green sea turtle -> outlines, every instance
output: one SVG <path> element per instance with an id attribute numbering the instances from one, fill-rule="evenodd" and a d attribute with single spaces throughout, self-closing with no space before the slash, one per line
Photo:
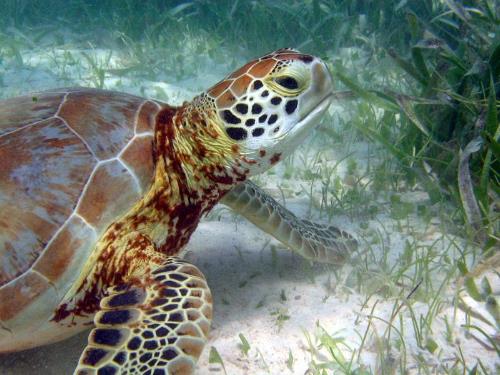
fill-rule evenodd
<path id="1" fill-rule="evenodd" d="M 79 374 L 191 374 L 206 341 L 212 316 L 212 297 L 203 275 L 195 266 L 176 256 L 186 244 L 202 216 L 220 200 L 308 259 L 326 262 L 340 261 L 355 245 L 355 240 L 339 230 L 299 219 L 246 179 L 267 169 L 289 154 L 304 138 L 327 109 L 332 97 L 332 79 L 324 63 L 318 58 L 288 49 L 282 49 L 250 62 L 180 108 L 122 93 L 94 89 L 76 88 L 53 90 L 0 102 L 0 353 L 20 350 L 60 340 L 94 324 L 75 372 Z"/>

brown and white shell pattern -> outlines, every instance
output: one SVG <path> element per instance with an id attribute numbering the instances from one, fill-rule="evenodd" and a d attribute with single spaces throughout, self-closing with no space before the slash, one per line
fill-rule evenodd
<path id="1" fill-rule="evenodd" d="M 114 92 L 76 88 L 50 91 L 0 102 L 0 302 L 0 330 L 15 331 L 30 322 L 42 322 L 50 319 L 54 310 L 79 275 L 95 243 L 110 224 L 129 210 L 150 186 L 154 171 L 153 148 L 154 118 L 162 104 L 130 95 Z"/>

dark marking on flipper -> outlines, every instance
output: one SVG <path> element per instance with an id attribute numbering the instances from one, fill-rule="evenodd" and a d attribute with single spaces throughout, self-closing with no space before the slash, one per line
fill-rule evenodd
<path id="1" fill-rule="evenodd" d="M 144 300 L 145 296 L 144 292 L 137 289 L 133 289 L 121 293 L 116 295 L 113 295 L 103 299 L 101 305 L 103 302 L 105 307 L 110 308 L 130 306 L 136 305 L 142 303 Z"/>
<path id="2" fill-rule="evenodd" d="M 108 351 L 103 349 L 97 348 L 92 348 L 84 352 L 84 356 L 82 357 L 81 362 L 89 366 L 95 366 L 99 364 L 99 362 L 103 360 L 109 353 Z"/>
<path id="3" fill-rule="evenodd" d="M 91 331 L 91 340 L 96 344 L 102 346 L 118 346 L 128 338 L 129 332 L 130 331 L 123 329 L 97 328 Z"/>
<path id="4" fill-rule="evenodd" d="M 118 287 L 108 289 L 110 294 L 101 300 L 101 311 L 97 313 L 94 320 L 96 327 L 89 335 L 88 345 L 82 354 L 76 374 L 192 374 L 197 360 L 204 346 L 209 329 L 212 313 L 212 298 L 204 277 L 198 269 L 185 261 L 175 258 L 169 258 L 163 266 L 159 267 L 147 277 L 148 281 L 144 287 L 130 285 L 126 288 Z"/>
<path id="5" fill-rule="evenodd" d="M 101 312 L 95 319 L 99 324 L 105 325 L 110 324 L 108 325 L 124 324 L 138 318 L 139 314 L 138 310 L 114 310 L 110 311 Z"/>
<path id="6" fill-rule="evenodd" d="M 117 367 L 111 365 L 107 365 L 101 368 L 97 371 L 97 375 L 114 375 L 118 374 L 118 370 L 119 371 Z"/>

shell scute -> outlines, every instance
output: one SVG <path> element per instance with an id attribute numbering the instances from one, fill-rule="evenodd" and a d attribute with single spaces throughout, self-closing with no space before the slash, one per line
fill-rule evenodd
<path id="1" fill-rule="evenodd" d="M 91 227 L 76 215 L 72 215 L 69 219 L 51 241 L 41 255 L 32 268 L 45 277 L 58 289 L 64 290 L 64 285 L 71 285 L 74 280 L 77 276 L 73 270 L 75 265 L 83 264 L 90 254 L 92 249 L 88 246 L 89 242 L 93 242 L 97 241 L 97 235 L 95 229 Z"/>
<path id="2" fill-rule="evenodd" d="M 94 227 L 99 228 L 104 228 L 111 224 L 113 220 L 121 216 L 124 212 L 124 207 L 129 207 L 140 198 L 138 187 L 136 182 L 132 176 L 125 167 L 118 159 L 100 164 L 93 174 L 86 190 L 83 194 L 77 212 L 85 221 Z"/>
<path id="3" fill-rule="evenodd" d="M 78 137 L 58 118 L 51 118 L 40 122 L 33 126 L 24 128 L 0 138 L 0 182 L 0 259 L 0 286 L 27 271 L 39 255 L 44 246 L 67 219 L 73 210 L 95 164 L 96 160 Z"/>
<path id="4" fill-rule="evenodd" d="M 55 290 L 42 276 L 35 272 L 30 271 L 0 289 L 0 301 L 11 301 L 8 303 L 0 303 L 0 321 L 11 330 L 19 329 L 28 322 L 31 324 L 42 324 L 44 318 L 47 319 L 53 314 L 52 303 L 56 301 L 57 295 Z M 43 299 L 44 303 L 40 303 L 40 299 Z M 36 329 L 36 326 L 31 327 Z"/>
<path id="5" fill-rule="evenodd" d="M 55 115 L 65 95 L 64 93 L 50 93 L 39 96 L 35 94 L 30 96 L 25 96 L 18 98 L 8 99 L 0 102 L 0 136 L 9 132 L 37 121 L 42 121 L 50 118 Z"/>
<path id="6" fill-rule="evenodd" d="M 59 112 L 59 116 L 65 120 L 69 127 L 75 131 L 89 147 L 99 160 L 104 160 L 116 157 L 134 135 L 135 121 L 135 115 L 141 103 L 135 96 L 98 90 L 86 90 L 78 92 L 72 92 L 67 97 Z"/>
<path id="7" fill-rule="evenodd" d="M 149 100 L 144 102 L 139 111 L 137 118 L 137 122 L 135 130 L 136 134 L 149 133 L 153 133 L 155 124 L 155 117 L 161 107 L 158 103 Z"/>
<path id="8" fill-rule="evenodd" d="M 135 137 L 123 152 L 120 158 L 134 173 L 137 176 L 140 183 L 142 192 L 146 191 L 152 181 L 154 174 L 154 162 L 153 158 L 154 146 L 153 144 L 154 140 L 153 135 L 147 136 Z"/>

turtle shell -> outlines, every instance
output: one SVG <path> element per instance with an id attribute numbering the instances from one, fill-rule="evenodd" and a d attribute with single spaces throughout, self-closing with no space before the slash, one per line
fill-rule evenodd
<path id="1" fill-rule="evenodd" d="M 161 104 L 126 94 L 100 90 L 75 88 L 50 91 L 7 100 L 0 102 L 0 302 L 0 326 L 12 330 L 29 320 L 43 321 L 50 318 L 54 310 L 78 276 L 99 237 L 112 222 L 126 213 L 145 192 L 151 183 L 154 169 L 153 150 L 154 118 Z"/>

